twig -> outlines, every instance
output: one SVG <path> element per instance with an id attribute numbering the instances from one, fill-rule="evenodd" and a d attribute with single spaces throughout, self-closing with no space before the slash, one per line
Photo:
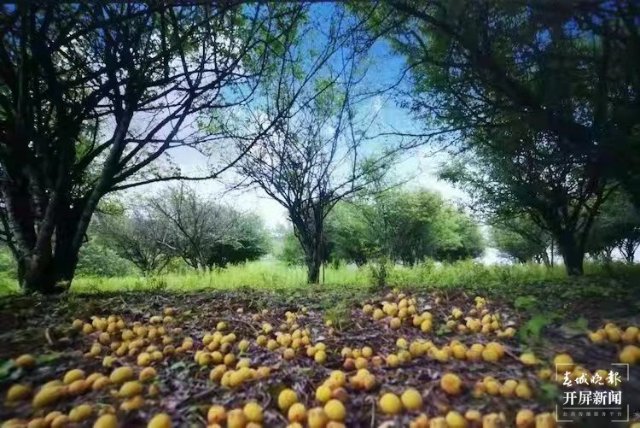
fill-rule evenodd
<path id="1" fill-rule="evenodd" d="M 50 327 L 46 327 L 44 333 L 45 337 L 50 346 L 53 346 L 54 344 L 53 340 L 51 339 L 50 332 Z"/>

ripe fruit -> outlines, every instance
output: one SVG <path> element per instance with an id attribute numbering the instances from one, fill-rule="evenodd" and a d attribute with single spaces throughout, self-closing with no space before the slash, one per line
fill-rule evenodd
<path id="1" fill-rule="evenodd" d="M 155 369 L 152 367 L 146 367 L 140 372 L 139 379 L 142 383 L 143 382 L 149 381 L 155 378 L 157 374 Z"/>
<path id="2" fill-rule="evenodd" d="M 317 388 L 315 396 L 318 401 L 322 403 L 325 403 L 331 399 L 332 392 L 330 388 L 326 385 L 322 385 Z"/>
<path id="3" fill-rule="evenodd" d="M 640 350 L 637 346 L 631 345 L 627 345 L 622 350 L 619 355 L 619 361 L 622 363 L 633 365 L 640 359 Z"/>
<path id="4" fill-rule="evenodd" d="M 57 416 L 51 421 L 50 427 L 53 428 L 62 428 L 67 426 L 69 422 L 69 418 L 67 415 L 61 414 Z"/>
<path id="5" fill-rule="evenodd" d="M 309 410 L 307 417 L 307 423 L 309 428 L 324 428 L 328 421 L 329 420 L 323 408 L 317 407 Z"/>
<path id="6" fill-rule="evenodd" d="M 456 395 L 460 393 L 462 388 L 462 382 L 460 378 L 456 375 L 452 373 L 447 373 L 442 376 L 440 383 L 441 388 L 448 394 L 452 395 Z"/>
<path id="7" fill-rule="evenodd" d="M 566 354 L 560 354 L 556 355 L 554 359 L 554 363 L 558 372 L 568 371 L 572 370 L 575 364 L 571 356 L 565 353 Z"/>
<path id="8" fill-rule="evenodd" d="M 535 365 L 539 362 L 538 361 L 534 354 L 529 352 L 521 354 L 520 359 L 521 362 L 526 365 Z"/>
<path id="9" fill-rule="evenodd" d="M 14 384 L 8 389 L 6 396 L 6 401 L 13 402 L 23 400 L 27 398 L 31 393 L 31 389 L 29 386 L 20 384 Z"/>
<path id="10" fill-rule="evenodd" d="M 319 364 L 324 364 L 326 361 L 326 352 L 323 350 L 319 350 L 315 353 L 314 357 L 314 361 Z"/>
<path id="11" fill-rule="evenodd" d="M 94 422 L 93 428 L 116 428 L 118 427 L 118 423 L 117 418 L 115 415 L 111 414 L 105 414 L 101 416 Z"/>
<path id="12" fill-rule="evenodd" d="M 426 414 L 422 413 L 410 422 L 409 427 L 410 428 L 429 428 L 429 420 Z"/>
<path id="13" fill-rule="evenodd" d="M 430 420 L 429 428 L 448 428 L 448 426 L 445 418 L 443 417 L 437 417 Z"/>
<path id="14" fill-rule="evenodd" d="M 81 404 L 71 409 L 69 413 L 69 418 L 71 422 L 80 422 L 89 418 L 93 412 L 93 408 L 88 404 Z"/>
<path id="15" fill-rule="evenodd" d="M 294 422 L 303 423 L 306 418 L 306 409 L 303 403 L 295 403 L 288 409 L 288 418 L 290 422 Z"/>
<path id="16" fill-rule="evenodd" d="M 401 326 L 401 322 L 400 318 L 392 318 L 389 323 L 389 327 L 392 329 L 396 330 L 400 328 Z"/>
<path id="17" fill-rule="evenodd" d="M 165 413 L 159 413 L 154 416 L 148 423 L 147 428 L 172 428 L 172 423 L 170 417 Z"/>
<path id="18" fill-rule="evenodd" d="M 126 381 L 121 387 L 117 395 L 122 398 L 129 398 L 133 397 L 142 393 L 143 387 L 141 383 L 137 381 Z"/>
<path id="19" fill-rule="evenodd" d="M 400 362 L 398 356 L 394 354 L 391 354 L 386 357 L 386 364 L 390 367 L 394 368 L 399 366 Z"/>
<path id="20" fill-rule="evenodd" d="M 35 395 L 33 399 L 32 404 L 34 408 L 38 408 L 46 406 L 52 404 L 62 398 L 64 394 L 64 387 L 60 386 L 50 386 L 52 387 L 43 388 Z"/>
<path id="21" fill-rule="evenodd" d="M 286 412 L 292 405 L 298 401 L 297 393 L 291 389 L 288 388 L 281 391 L 278 397 L 278 406 L 282 412 Z"/>
<path id="22" fill-rule="evenodd" d="M 146 366 L 150 365 L 152 360 L 150 354 L 146 352 L 143 352 L 138 355 L 137 360 L 137 364 L 140 366 Z"/>
<path id="23" fill-rule="evenodd" d="M 34 357 L 32 355 L 28 354 L 23 354 L 15 359 L 14 362 L 16 366 L 23 368 L 31 368 L 35 366 L 36 365 L 36 361 Z"/>
<path id="24" fill-rule="evenodd" d="M 599 344 L 603 343 L 606 339 L 606 334 L 604 330 L 598 330 L 594 332 L 589 332 L 589 339 L 595 344 Z"/>
<path id="25" fill-rule="evenodd" d="M 527 383 L 522 382 L 520 383 L 519 383 L 515 390 L 515 393 L 517 397 L 524 399 L 529 399 L 531 398 L 533 394 L 530 388 Z"/>
<path id="26" fill-rule="evenodd" d="M 409 388 L 402 393 L 401 397 L 401 401 L 404 406 L 407 410 L 417 410 L 421 408 L 423 403 L 422 398 L 420 392 L 413 388 Z"/>
<path id="27" fill-rule="evenodd" d="M 516 418 L 516 428 L 529 428 L 534 426 L 535 422 L 535 417 L 534 412 L 529 409 L 522 409 L 517 413 Z"/>
<path id="28" fill-rule="evenodd" d="M 116 384 L 120 384 L 125 382 L 134 378 L 134 372 L 132 368 L 127 366 L 123 366 L 113 370 L 109 377 L 110 381 Z"/>
<path id="29" fill-rule="evenodd" d="M 227 419 L 227 428 L 243 428 L 247 425 L 247 420 L 242 409 L 234 409 L 228 412 Z"/>
<path id="30" fill-rule="evenodd" d="M 263 420 L 263 409 L 258 403 L 254 402 L 247 402 L 243 408 L 243 412 L 246 418 L 250 422 L 261 423 Z"/>
<path id="31" fill-rule="evenodd" d="M 505 426 L 504 420 L 504 416 L 496 413 L 491 413 L 483 416 L 482 424 L 483 428 L 501 428 Z"/>
<path id="32" fill-rule="evenodd" d="M 481 423 L 482 417 L 480 411 L 474 409 L 470 409 L 464 415 L 466 419 L 472 422 L 476 422 Z"/>
<path id="33" fill-rule="evenodd" d="M 392 393 L 386 393 L 379 399 L 379 405 L 382 412 L 386 414 L 393 415 L 400 413 L 402 410 L 402 403 L 400 399 L 396 395 Z"/>
<path id="34" fill-rule="evenodd" d="M 327 416 L 331 420 L 340 422 L 345 420 L 346 414 L 346 410 L 342 402 L 336 399 L 331 399 L 324 405 L 324 410 Z"/>
<path id="35" fill-rule="evenodd" d="M 446 416 L 445 419 L 448 428 L 467 428 L 467 421 L 459 412 L 455 411 L 449 411 Z"/>
<path id="36" fill-rule="evenodd" d="M 224 407 L 220 405 L 214 405 L 209 408 L 207 415 L 207 420 L 209 424 L 218 424 L 222 425 L 226 418 L 226 412 Z"/>
<path id="37" fill-rule="evenodd" d="M 536 416 L 535 420 L 535 424 L 536 428 L 554 428 L 558 425 L 556 425 L 556 420 L 554 415 L 550 413 L 541 413 Z"/>
<path id="38" fill-rule="evenodd" d="M 498 361 L 499 357 L 498 353 L 495 349 L 487 347 L 482 352 L 482 357 L 484 361 L 489 362 L 494 362 Z"/>
<path id="39" fill-rule="evenodd" d="M 70 395 L 75 396 L 83 394 L 87 391 L 90 385 L 83 379 L 79 379 L 77 380 L 72 382 L 67 388 L 67 393 Z"/>
<path id="40" fill-rule="evenodd" d="M 63 378 L 63 383 L 68 385 L 77 380 L 80 380 L 85 378 L 85 374 L 83 370 L 79 369 L 73 369 L 71 370 L 70 370 L 66 373 L 65 374 Z"/>

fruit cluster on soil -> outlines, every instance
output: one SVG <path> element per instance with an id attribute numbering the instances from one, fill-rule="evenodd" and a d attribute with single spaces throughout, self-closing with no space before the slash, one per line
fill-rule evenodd
<path id="1" fill-rule="evenodd" d="M 117 296 L 78 296 L 55 299 L 19 297 L 0 307 L 0 419 L 6 427 L 44 427 L 93 426 L 98 428 L 147 426 L 153 428 L 192 426 L 265 427 L 285 426 L 318 428 L 399 426 L 422 427 L 496 427 L 541 428 L 558 426 L 554 412 L 563 381 L 599 377 L 605 388 L 619 388 L 636 406 L 640 376 L 635 365 L 640 361 L 640 330 L 629 322 L 591 317 L 588 331 L 557 330 L 536 345 L 523 343 L 518 334 L 524 319 L 512 308 L 479 295 L 395 291 L 373 295 L 366 301 L 340 309 L 316 307 L 312 300 L 295 302 L 229 292 L 170 295 L 124 294 Z M 629 380 L 617 385 L 607 385 L 611 363 L 630 363 Z M 583 421 L 575 426 L 586 426 L 591 422 Z"/>

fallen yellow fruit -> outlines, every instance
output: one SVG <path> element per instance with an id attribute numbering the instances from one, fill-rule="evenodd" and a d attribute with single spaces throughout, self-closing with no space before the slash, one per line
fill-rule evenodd
<path id="1" fill-rule="evenodd" d="M 541 413 L 536 416 L 535 421 L 535 427 L 538 428 L 555 428 L 557 424 L 556 425 L 556 420 L 554 415 L 550 413 Z"/>
<path id="2" fill-rule="evenodd" d="M 46 406 L 54 403 L 63 397 L 65 389 L 61 386 L 52 386 L 47 388 L 43 388 L 35 395 L 33 399 L 32 404 L 34 408 L 38 408 Z"/>
<path id="3" fill-rule="evenodd" d="M 466 419 L 457 411 L 449 411 L 445 418 L 448 428 L 466 428 L 468 424 Z"/>
<path id="4" fill-rule="evenodd" d="M 417 389 L 409 388 L 403 392 L 400 398 L 403 405 L 407 410 L 415 411 L 421 408 L 423 403 L 421 394 Z"/>
<path id="5" fill-rule="evenodd" d="M 520 359 L 521 362 L 526 365 L 535 365 L 539 362 L 538 361 L 534 354 L 529 352 L 521 354 Z"/>
<path id="6" fill-rule="evenodd" d="M 460 393 L 462 389 L 462 382 L 460 378 L 456 375 L 451 373 L 447 373 L 442 376 L 440 383 L 441 388 L 448 394 L 452 395 L 456 395 Z"/>
<path id="7" fill-rule="evenodd" d="M 325 404 L 324 409 L 326 416 L 332 421 L 336 421 L 340 422 L 345 420 L 346 414 L 346 410 L 342 402 L 336 399 L 331 399 Z"/>
<path id="8" fill-rule="evenodd" d="M 289 422 L 296 423 L 294 422 L 302 423 L 306 420 L 306 409 L 303 403 L 294 403 L 289 409 L 287 414 Z"/>
<path id="9" fill-rule="evenodd" d="M 218 424 L 222 425 L 226 418 L 226 411 L 224 407 L 220 405 L 214 405 L 209 408 L 207 415 L 207 422 L 210 424 Z"/>
<path id="10" fill-rule="evenodd" d="M 81 404 L 71 409 L 69 413 L 69 420 L 72 422 L 80 422 L 85 420 L 89 418 L 93 412 L 92 406 L 88 404 Z"/>
<path id="11" fill-rule="evenodd" d="M 142 393 L 143 389 L 142 384 L 138 381 L 126 381 L 121 387 L 117 395 L 122 398 L 129 398 L 133 397 Z"/>
<path id="12" fill-rule="evenodd" d="M 9 402 L 13 402 L 23 400 L 29 397 L 31 393 L 31 389 L 29 386 L 21 384 L 14 384 L 8 389 L 6 396 L 6 400 Z"/>
<path id="13" fill-rule="evenodd" d="M 307 417 L 307 423 L 309 428 L 325 428 L 325 427 L 329 420 L 323 408 L 317 407 L 309 410 Z"/>
<path id="14" fill-rule="evenodd" d="M 156 376 L 157 375 L 156 370 L 152 367 L 146 367 L 140 372 L 139 376 L 139 380 L 142 382 L 153 380 Z"/>
<path id="15" fill-rule="evenodd" d="M 228 412 L 227 419 L 227 428 L 245 428 L 247 424 L 247 420 L 245 415 L 242 409 L 234 409 Z"/>
<path id="16" fill-rule="evenodd" d="M 68 385 L 77 380 L 80 380 L 85 378 L 85 373 L 83 370 L 79 369 L 72 369 L 65 373 L 64 377 L 63 378 L 63 383 Z"/>
<path id="17" fill-rule="evenodd" d="M 619 360 L 621 363 L 633 365 L 640 359 L 640 350 L 637 346 L 631 345 L 627 345 L 622 350 L 619 355 Z"/>
<path id="18" fill-rule="evenodd" d="M 101 416 L 94 422 L 93 428 L 116 428 L 118 427 L 118 423 L 117 418 L 115 415 L 111 414 L 105 414 Z"/>
<path id="19" fill-rule="evenodd" d="M 535 424 L 535 416 L 534 412 L 529 409 L 522 409 L 517 413 L 516 418 L 516 428 L 532 428 Z"/>
<path id="20" fill-rule="evenodd" d="M 243 412 L 248 422 L 262 423 L 263 419 L 263 409 L 258 403 L 254 402 L 247 402 L 243 408 Z"/>
<path id="21" fill-rule="evenodd" d="M 125 382 L 134 378 L 134 372 L 132 368 L 127 366 L 122 366 L 124 367 L 119 367 L 112 371 L 109 377 L 110 381 L 116 384 L 120 384 Z"/>
<path id="22" fill-rule="evenodd" d="M 28 354 L 23 354 L 15 359 L 14 362 L 16 366 L 23 368 L 31 368 L 35 366 L 36 365 L 36 361 L 34 357 L 32 355 Z"/>
<path id="23" fill-rule="evenodd" d="M 281 391 L 278 397 L 278 406 L 282 412 L 286 412 L 292 405 L 298 401 L 297 393 L 291 389 L 288 388 Z"/>
<path id="24" fill-rule="evenodd" d="M 555 356 L 554 360 L 554 364 L 558 372 L 571 371 L 575 364 L 571 356 L 565 353 L 566 354 L 559 354 Z"/>
<path id="25" fill-rule="evenodd" d="M 386 393 L 379 399 L 379 406 L 381 411 L 386 414 L 393 415 L 400 413 L 402 410 L 402 403 L 400 399 L 395 394 L 391 393 Z"/>
<path id="26" fill-rule="evenodd" d="M 172 426 L 171 418 L 165 413 L 159 413 L 154 416 L 148 423 L 147 428 L 171 428 Z"/>

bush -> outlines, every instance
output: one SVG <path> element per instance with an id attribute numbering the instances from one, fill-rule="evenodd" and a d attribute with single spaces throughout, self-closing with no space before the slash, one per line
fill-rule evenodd
<path id="1" fill-rule="evenodd" d="M 77 265 L 76 275 L 81 276 L 96 276 L 111 277 L 124 276 L 138 273 L 136 267 L 129 261 L 120 257 L 115 251 L 99 244 L 94 241 L 90 241 L 80 249 L 78 267 Z"/>

